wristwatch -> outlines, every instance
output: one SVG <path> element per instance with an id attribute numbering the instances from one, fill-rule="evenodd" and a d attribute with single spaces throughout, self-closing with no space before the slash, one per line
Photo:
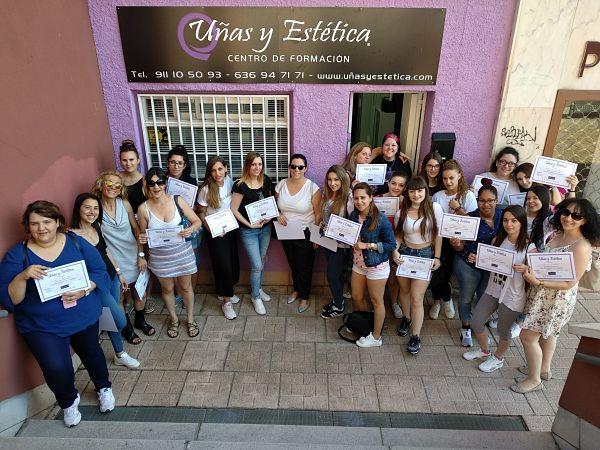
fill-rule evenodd
<path id="1" fill-rule="evenodd" d="M 145 253 L 143 252 L 139 252 L 137 256 L 140 258 L 144 258 L 145 257 Z"/>

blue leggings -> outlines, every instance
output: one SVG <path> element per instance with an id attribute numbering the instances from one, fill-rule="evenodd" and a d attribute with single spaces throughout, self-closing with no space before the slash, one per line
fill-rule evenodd
<path id="1" fill-rule="evenodd" d="M 120 284 L 119 277 L 115 275 L 111 285 L 110 295 L 103 292 L 100 294 L 102 306 L 110 308 L 110 310 L 118 331 L 114 332 L 107 331 L 110 340 L 114 350 L 117 354 L 123 351 L 123 343 L 121 335 L 119 332 L 121 330 L 126 326 L 126 319 L 124 311 L 120 306 Z"/>
<path id="2" fill-rule="evenodd" d="M 81 359 L 91 379 L 95 386 L 96 390 L 111 387 L 106 361 L 98 340 L 99 324 L 97 320 L 94 324 L 70 336 L 62 337 L 49 333 L 38 331 L 29 332 L 22 335 L 29 349 L 36 359 L 44 375 L 45 380 L 51 390 L 54 394 L 59 405 L 63 409 L 72 405 L 77 396 L 77 391 L 74 385 L 74 374 L 70 350 L 70 346 Z"/>

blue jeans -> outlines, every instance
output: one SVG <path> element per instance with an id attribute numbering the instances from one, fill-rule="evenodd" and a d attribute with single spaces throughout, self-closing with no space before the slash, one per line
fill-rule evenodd
<path id="1" fill-rule="evenodd" d="M 110 287 L 110 295 L 103 293 L 101 295 L 101 302 L 103 307 L 108 307 L 115 322 L 116 326 L 119 331 L 115 332 L 111 332 L 107 331 L 109 338 L 110 339 L 114 350 L 117 354 L 123 351 L 123 343 L 120 332 L 126 325 L 126 318 L 124 312 L 120 306 L 120 284 L 119 277 L 115 275 Z"/>
<path id="2" fill-rule="evenodd" d="M 265 259 L 270 241 L 271 233 L 271 225 L 270 223 L 258 229 L 240 228 L 240 237 L 244 248 L 247 254 L 250 264 L 250 281 L 252 294 L 252 298 L 259 298 Z"/>
<path id="3" fill-rule="evenodd" d="M 432 247 L 427 247 L 419 249 L 410 248 L 403 243 L 399 249 L 399 253 L 402 255 L 432 259 L 434 255 L 434 251 Z"/>
<path id="4" fill-rule="evenodd" d="M 456 255 L 454 261 L 454 274 L 458 280 L 459 284 L 459 295 L 458 302 L 460 319 L 465 322 L 470 323 L 472 311 L 474 296 L 478 299 L 483 295 L 489 278 L 489 272 L 478 269 L 464 261 L 459 255 Z"/>
<path id="5" fill-rule="evenodd" d="M 327 264 L 327 272 L 326 270 L 327 280 L 332 294 L 334 306 L 339 309 L 344 309 L 344 301 L 343 292 L 346 279 L 346 262 L 348 258 L 349 249 L 338 247 L 336 252 L 324 248 Z"/>

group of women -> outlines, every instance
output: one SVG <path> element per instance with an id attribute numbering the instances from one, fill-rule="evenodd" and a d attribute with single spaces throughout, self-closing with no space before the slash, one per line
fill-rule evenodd
<path id="1" fill-rule="evenodd" d="M 185 330 L 190 337 L 198 336 L 199 328 L 194 318 L 194 288 L 199 262 L 199 234 L 203 227 L 223 315 L 230 320 L 237 318 L 233 305 L 241 300 L 233 292 L 239 278 L 238 236 L 250 264 L 251 301 L 257 314 L 266 315 L 265 303 L 272 299 L 262 288 L 263 271 L 272 234 L 272 220 L 251 221 L 245 206 L 274 195 L 280 214 L 275 219 L 282 228 L 293 223 L 303 229 L 304 237 L 281 241 L 291 272 L 293 287 L 287 303 L 297 302 L 298 314 L 310 308 L 313 267 L 318 246 L 310 240 L 310 228 L 324 232 L 332 214 L 360 224 L 359 240 L 352 246 L 338 241 L 336 251 L 323 247 L 331 301 L 322 308 L 321 315 L 326 320 L 344 313 L 348 281 L 355 310 L 374 312 L 373 332 L 355 341 L 359 347 L 381 346 L 385 309 L 384 297 L 388 295 L 394 316 L 401 320 L 396 333 L 408 337 L 407 352 L 414 354 L 420 352 L 426 290 L 430 288 L 434 302 L 428 313 L 433 320 L 443 311 L 447 319 L 455 316 L 450 279 L 454 273 L 458 282 L 461 345 L 471 348 L 474 337 L 480 347 L 463 353 L 466 360 L 484 359 L 478 368 L 488 373 L 501 367 L 515 329 L 519 330 L 528 365 L 518 369 L 527 376 L 511 388 L 523 393 L 543 388 L 542 380 L 551 379 L 550 364 L 560 329 L 568 322 L 575 306 L 578 282 L 539 281 L 526 263 L 527 252 L 573 252 L 578 281 L 591 264 L 591 247 L 600 244 L 600 224 L 595 209 L 587 200 L 574 198 L 577 177 L 569 177 L 570 192 L 531 183 L 531 164 L 519 164 L 519 152 L 507 146 L 496 155 L 489 171 L 481 175 L 482 187 L 476 192 L 467 183 L 460 163 L 431 152 L 423 159 L 418 176 L 413 176 L 408 157 L 399 151 L 399 137 L 387 133 L 379 149 L 362 142 L 353 146 L 343 165 L 333 165 L 327 170 L 322 187 L 306 177 L 308 159 L 300 153 L 290 156 L 289 176 L 275 185 L 266 173 L 262 154 L 247 153 L 240 178 L 233 182 L 225 160 L 216 156 L 207 161 L 204 179 L 194 205 L 165 191 L 169 176 L 194 185 L 186 148 L 178 144 L 168 153 L 166 170 L 153 166 L 144 176 L 139 170 L 140 157 L 133 141 L 124 141 L 120 149 L 121 171 L 102 172 L 89 193 L 82 193 L 75 199 L 70 229 L 56 205 L 43 200 L 29 204 L 21 219 L 28 239 L 9 249 L 0 268 L 1 305 L 14 312 L 17 325 L 63 410 L 65 425 L 72 426 L 80 422 L 79 395 L 75 389 L 69 346 L 80 356 L 98 392 L 101 412 L 115 408 L 105 359 L 97 340 L 101 307 L 108 307 L 120 332 L 109 332 L 116 363 L 134 369 L 141 364 L 124 351 L 121 336 L 134 345 L 142 342 L 136 330 L 150 336 L 156 331 L 146 320 L 146 295 L 139 295 L 133 284 L 147 269 L 157 278 L 168 315 L 167 337 L 176 338 L 181 330 L 175 307 L 177 296 L 181 296 L 186 317 Z M 53 268 L 84 260 L 91 287 L 42 302 L 35 284 Z M 478 269 L 475 265 L 478 242 L 517 252 L 512 278 Z M 438 233 L 443 212 L 481 218 L 476 242 L 442 238 Z M 428 281 L 395 275 L 407 255 L 432 259 L 432 280 Z M 375 187 L 356 179 L 356 165 L 372 163 L 387 164 L 386 184 Z M 168 246 L 147 248 L 148 231 L 180 225 L 183 242 Z M 240 229 L 227 232 L 211 232 L 207 217 L 231 209 Z M 526 192 L 524 206 L 501 203 L 493 180 L 508 182 L 507 194 Z M 386 216 L 376 207 L 376 196 L 398 198 L 399 208 L 395 215 Z M 485 325 L 495 312 L 500 340 L 495 352 L 490 351 Z M 133 304 L 134 324 L 129 319 L 127 304 Z"/>

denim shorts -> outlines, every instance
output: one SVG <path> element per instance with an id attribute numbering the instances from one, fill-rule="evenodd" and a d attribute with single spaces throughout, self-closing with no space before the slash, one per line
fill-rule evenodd
<path id="1" fill-rule="evenodd" d="M 428 247 L 420 249 L 415 249 L 408 247 L 403 243 L 399 249 L 399 253 L 402 255 L 412 256 L 417 257 L 433 259 L 434 254 L 433 251 L 433 247 Z"/>

